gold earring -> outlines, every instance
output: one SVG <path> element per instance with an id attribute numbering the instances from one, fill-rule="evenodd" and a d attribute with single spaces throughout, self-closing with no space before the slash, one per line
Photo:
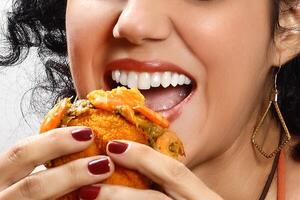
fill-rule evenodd
<path id="1" fill-rule="evenodd" d="M 291 140 L 291 135 L 287 127 L 279 107 L 278 102 L 277 77 L 279 72 L 280 72 L 281 66 L 282 65 L 280 65 L 277 72 L 276 72 L 274 80 L 274 88 L 272 91 L 268 105 L 268 106 L 258 124 L 254 130 L 252 137 L 252 142 L 254 146 L 261 154 L 267 158 L 271 158 L 275 156 L 278 152 L 280 152 L 283 147 Z M 268 153 L 263 150 L 261 145 L 257 144 L 256 140 L 255 139 L 258 133 L 258 132 L 262 125 L 266 117 L 268 112 L 269 112 L 272 105 L 274 105 L 276 113 L 277 113 L 280 123 L 283 128 L 284 132 L 284 135 L 282 141 L 277 148 L 273 152 L 269 153 Z"/>

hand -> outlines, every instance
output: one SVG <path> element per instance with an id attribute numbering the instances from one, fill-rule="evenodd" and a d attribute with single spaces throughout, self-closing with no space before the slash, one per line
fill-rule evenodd
<path id="1" fill-rule="evenodd" d="M 43 134 L 34 136 L 16 145 L 0 156 L 0 199 L 5 200 L 54 199 L 79 188 L 85 185 L 96 183 L 102 181 L 111 175 L 114 170 L 114 166 L 108 156 L 98 156 L 80 159 L 68 163 L 64 165 L 39 172 L 34 174 L 30 174 L 35 167 L 55 158 L 76 152 L 82 151 L 90 145 L 93 139 L 91 129 L 82 127 L 68 127 L 64 128 L 54 129 Z M 98 171 L 100 164 L 102 171 Z"/>
<path id="2" fill-rule="evenodd" d="M 94 199 L 103 200 L 107 199 L 126 200 L 130 199 L 131 200 L 169 200 L 173 199 L 178 200 L 221 200 L 222 198 L 210 189 L 183 164 L 176 160 L 160 153 L 147 146 L 129 141 L 119 140 L 115 141 L 109 142 L 107 146 L 107 152 L 110 157 L 115 163 L 131 169 L 134 169 L 145 175 L 163 188 L 166 194 L 153 190 L 142 190 L 119 186 L 101 184 L 89 186 L 86 186 L 80 189 L 80 199 Z"/>

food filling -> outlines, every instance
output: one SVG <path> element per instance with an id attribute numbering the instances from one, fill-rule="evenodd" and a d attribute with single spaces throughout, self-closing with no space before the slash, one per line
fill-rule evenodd
<path id="1" fill-rule="evenodd" d="M 111 89 L 120 86 L 125 86 L 129 88 L 138 88 L 144 96 L 146 100 L 146 106 L 157 112 L 161 111 L 165 111 L 170 109 L 177 105 L 185 99 L 192 91 L 193 87 L 193 83 L 191 79 L 185 75 L 175 72 L 168 72 L 170 71 L 162 72 L 140 72 L 119 70 L 115 70 L 110 73 L 107 80 Z"/>

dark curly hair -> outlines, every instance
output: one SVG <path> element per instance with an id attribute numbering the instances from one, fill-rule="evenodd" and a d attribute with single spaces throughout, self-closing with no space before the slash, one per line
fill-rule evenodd
<path id="1" fill-rule="evenodd" d="M 12 5 L 12 10 L 7 13 L 7 30 L 4 34 L 7 42 L 7 55 L 0 55 L 0 66 L 11 66 L 22 63 L 27 57 L 31 48 L 35 48 L 43 66 L 43 74 L 39 74 L 35 81 L 36 84 L 31 93 L 31 107 L 38 113 L 44 113 L 57 102 L 59 98 L 76 96 L 76 93 L 73 84 L 67 58 L 67 48 L 65 30 L 65 20 L 66 0 L 13 0 Z M 44 98 L 45 96 L 51 98 Z"/>
<path id="2" fill-rule="evenodd" d="M 65 15 L 67 0 L 13 0 L 12 11 L 8 12 L 7 30 L 6 37 L 8 44 L 7 55 L 0 56 L 0 66 L 11 66 L 23 62 L 27 56 L 31 47 L 35 47 L 44 67 L 45 76 L 40 76 L 32 92 L 31 104 L 34 105 L 33 108 L 38 109 L 36 102 L 50 104 L 50 108 L 60 98 L 74 96 L 76 95 L 72 80 L 67 58 L 67 48 L 65 26 Z M 299 55 L 287 63 L 283 67 L 279 75 L 278 84 L 280 95 L 279 99 L 282 112 L 293 137 L 300 138 L 300 55 Z M 279 23 L 279 16 L 280 12 L 289 11 L 293 11 L 299 0 L 273 0 L 272 24 L 273 36 L 276 31 L 284 31 L 288 27 L 281 27 Z M 293 155 L 295 159 L 300 160 L 300 143 L 294 147 Z M 50 98 L 41 102 L 39 96 L 45 92 L 49 94 Z M 280 10 L 280 3 L 285 3 L 285 11 Z"/>

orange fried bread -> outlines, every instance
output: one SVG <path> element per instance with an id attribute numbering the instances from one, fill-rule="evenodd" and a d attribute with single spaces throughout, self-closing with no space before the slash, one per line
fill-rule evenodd
<path id="1" fill-rule="evenodd" d="M 79 158 L 97 155 L 106 155 L 106 146 L 109 141 L 119 139 L 129 140 L 148 145 L 157 150 L 176 159 L 184 155 L 183 145 L 176 135 L 167 129 L 169 124 L 167 120 L 144 105 L 144 98 L 137 89 L 127 89 L 124 87 L 119 87 L 110 91 L 97 90 L 93 91 L 87 95 L 87 99 L 82 100 L 78 100 L 72 104 L 68 97 L 59 102 L 46 116 L 40 128 L 40 132 L 43 133 L 54 128 L 70 126 L 86 126 L 92 129 L 94 136 L 94 141 L 87 149 L 81 152 L 61 157 L 48 162 L 45 166 L 49 168 L 58 166 Z M 116 165 L 114 174 L 102 183 L 122 185 L 142 189 L 150 188 L 151 181 L 149 179 L 135 171 Z M 67 200 L 77 199 L 75 191 L 58 199 L 62 200 Z"/>

